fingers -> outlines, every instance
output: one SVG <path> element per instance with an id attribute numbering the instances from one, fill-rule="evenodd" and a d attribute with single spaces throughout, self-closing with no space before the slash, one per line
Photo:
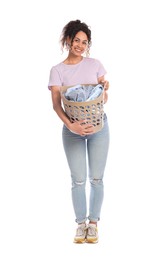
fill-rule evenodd
<path id="1" fill-rule="evenodd" d="M 108 90 L 110 85 L 109 82 L 110 81 L 105 80 L 107 81 L 101 81 L 101 84 L 105 85 L 104 86 L 104 90 L 107 91 Z"/>
<path id="2" fill-rule="evenodd" d="M 81 136 L 83 136 L 90 135 L 94 133 L 94 127 L 91 131 L 91 127 L 90 129 L 84 129 L 81 134 Z"/>
<path id="3" fill-rule="evenodd" d="M 107 80 L 104 85 L 104 89 L 106 92 L 109 88 L 109 82 Z"/>
<path id="4" fill-rule="evenodd" d="M 76 124 L 80 127 L 79 132 L 80 130 L 79 134 L 82 136 L 93 134 L 95 130 L 94 131 L 94 126 L 91 124 L 87 122 L 89 121 L 85 120 L 80 120 L 73 123 Z"/>
<path id="5" fill-rule="evenodd" d="M 89 125 L 85 124 L 87 125 L 82 125 L 83 129 L 82 130 L 82 135 L 89 135 L 94 133 L 94 126 L 93 125 Z"/>

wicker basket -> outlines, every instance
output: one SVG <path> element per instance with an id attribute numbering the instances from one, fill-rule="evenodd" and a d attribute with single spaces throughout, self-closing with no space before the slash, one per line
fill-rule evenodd
<path id="1" fill-rule="evenodd" d="M 61 96 L 64 107 L 64 109 L 70 120 L 72 122 L 80 120 L 87 120 L 87 123 L 92 124 L 95 128 L 95 132 L 97 132 L 101 130 L 103 126 L 104 122 L 103 117 L 104 119 L 104 110 L 103 91 L 99 97 L 93 100 L 89 101 L 82 102 L 78 102 L 70 101 L 65 98 L 64 94 L 68 88 L 73 87 L 71 86 L 62 86 L 61 89 Z M 88 86 L 91 86 L 91 84 L 85 84 L 81 85 L 86 87 Z M 97 86 L 97 84 L 92 84 L 92 86 Z"/>

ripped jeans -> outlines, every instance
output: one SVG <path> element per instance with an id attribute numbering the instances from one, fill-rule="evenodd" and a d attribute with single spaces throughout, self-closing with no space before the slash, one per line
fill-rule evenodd
<path id="1" fill-rule="evenodd" d="M 101 209 L 104 195 L 104 190 L 103 177 L 107 159 L 109 144 L 109 131 L 107 117 L 105 117 L 104 122 L 104 126 L 101 131 L 91 135 L 83 136 L 78 135 L 73 133 L 67 129 L 65 125 L 63 127 L 62 138 L 63 136 L 63 144 L 68 163 L 70 169 L 72 182 L 72 201 L 77 223 L 86 222 L 87 218 L 91 221 L 97 222 L 100 218 Z M 89 202 L 89 212 L 87 212 L 86 186 L 86 185 L 87 175 L 89 178 L 90 183 Z"/>

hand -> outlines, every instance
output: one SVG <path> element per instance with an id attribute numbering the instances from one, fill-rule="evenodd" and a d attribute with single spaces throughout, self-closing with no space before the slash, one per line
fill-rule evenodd
<path id="1" fill-rule="evenodd" d="M 106 81 L 102 81 L 99 83 L 104 85 L 104 90 L 107 91 L 108 90 L 110 85 L 109 82 L 110 81 L 104 80 Z"/>
<path id="2" fill-rule="evenodd" d="M 70 131 L 74 133 L 82 136 L 89 135 L 94 133 L 94 127 L 93 125 L 88 123 L 87 120 L 78 120 L 80 121 L 76 121 L 70 124 L 69 129 Z"/>
<path id="3" fill-rule="evenodd" d="M 110 82 L 106 80 L 105 82 L 104 80 L 104 90 L 107 91 L 108 90 L 110 85 L 109 83 Z"/>
<path id="4" fill-rule="evenodd" d="M 104 88 L 104 95 L 103 96 L 104 104 L 107 103 L 108 99 L 108 95 L 107 91 L 108 91 L 110 84 L 109 86 L 109 81 L 105 80 L 106 81 L 101 81 L 100 84 L 103 84 Z"/>

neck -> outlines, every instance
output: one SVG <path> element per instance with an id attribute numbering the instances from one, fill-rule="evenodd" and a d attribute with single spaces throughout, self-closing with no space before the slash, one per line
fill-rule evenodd
<path id="1" fill-rule="evenodd" d="M 64 63 L 68 65 L 75 64 L 76 64 L 82 61 L 83 57 L 84 56 L 68 56 L 64 61 Z"/>

